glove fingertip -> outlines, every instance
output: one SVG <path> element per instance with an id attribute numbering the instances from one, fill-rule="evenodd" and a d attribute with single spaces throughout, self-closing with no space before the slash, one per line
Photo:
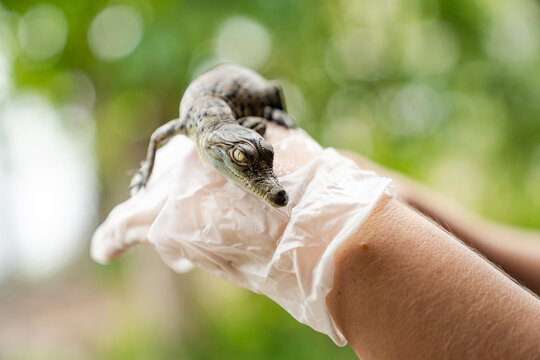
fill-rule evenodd
<path id="1" fill-rule="evenodd" d="M 105 229 L 101 225 L 96 231 L 91 240 L 90 253 L 91 258 L 96 262 L 100 264 L 105 265 L 109 263 L 121 253 L 118 249 L 114 249 L 112 245 L 113 239 L 105 233 Z"/>

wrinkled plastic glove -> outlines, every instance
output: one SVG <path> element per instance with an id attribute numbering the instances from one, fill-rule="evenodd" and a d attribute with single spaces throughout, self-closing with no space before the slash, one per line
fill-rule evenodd
<path id="1" fill-rule="evenodd" d="M 302 130 L 288 130 L 269 124 L 265 138 L 275 146 L 274 171 L 289 195 L 289 203 L 283 208 L 274 208 L 259 197 L 247 192 L 201 161 L 194 143 L 185 136 L 176 136 L 158 151 L 155 168 L 147 187 L 114 209 L 92 237 L 91 258 L 100 263 L 107 263 L 136 243 L 151 243 L 169 267 L 180 273 L 188 269 L 190 263 L 215 275 L 273 299 L 301 322 L 329 336 L 340 346 L 347 342 L 333 321 L 325 304 L 325 298 L 333 286 L 333 257 L 337 248 L 355 232 L 369 215 L 383 194 L 391 194 L 391 180 L 361 169 L 352 161 L 330 148 L 324 149 Z"/>

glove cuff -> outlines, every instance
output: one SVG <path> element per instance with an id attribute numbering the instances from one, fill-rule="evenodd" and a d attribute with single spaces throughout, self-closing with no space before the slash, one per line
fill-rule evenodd
<path id="1" fill-rule="evenodd" d="M 372 212 L 383 195 L 394 196 L 391 180 L 379 176 L 373 172 L 360 169 L 353 161 L 328 148 L 310 164 L 300 170 L 281 179 L 282 184 L 291 193 L 290 219 L 279 241 L 272 260 L 268 278 L 281 280 L 267 287 L 265 293 L 286 309 L 299 321 L 331 337 L 336 344 L 342 346 L 346 344 L 346 340 L 335 324 L 327 308 L 325 300 L 333 285 L 334 263 L 334 255 L 337 249 L 355 233 Z M 297 182 L 299 178 L 308 181 Z"/>

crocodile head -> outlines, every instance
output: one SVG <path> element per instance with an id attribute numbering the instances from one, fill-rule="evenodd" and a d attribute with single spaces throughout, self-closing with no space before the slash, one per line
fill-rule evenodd
<path id="1" fill-rule="evenodd" d="M 279 183 L 277 178 L 273 171 L 273 163 L 274 153 L 272 145 L 256 132 L 235 123 L 226 123 L 213 130 L 201 138 L 201 154 L 210 165 L 245 189 L 261 197 L 275 207 L 285 206 L 288 201 L 288 194 Z"/>

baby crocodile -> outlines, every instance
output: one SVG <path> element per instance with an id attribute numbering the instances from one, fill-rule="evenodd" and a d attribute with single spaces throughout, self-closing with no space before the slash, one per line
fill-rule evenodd
<path id="1" fill-rule="evenodd" d="M 145 186 L 152 171 L 157 148 L 176 134 L 184 134 L 194 141 L 203 160 L 245 189 L 261 197 L 272 205 L 278 207 L 286 205 L 288 201 L 288 195 L 279 183 L 273 171 L 273 160 L 274 154 L 272 145 L 263 138 L 266 128 L 266 121 L 273 121 L 288 128 L 295 128 L 295 123 L 285 111 L 281 87 L 277 81 L 268 81 L 254 71 L 234 65 L 221 65 L 205 73 L 192 82 L 185 92 L 181 101 L 179 118 L 162 125 L 152 134 L 145 161 L 141 162 L 141 167 L 133 177 L 130 187 L 132 195 Z"/>

